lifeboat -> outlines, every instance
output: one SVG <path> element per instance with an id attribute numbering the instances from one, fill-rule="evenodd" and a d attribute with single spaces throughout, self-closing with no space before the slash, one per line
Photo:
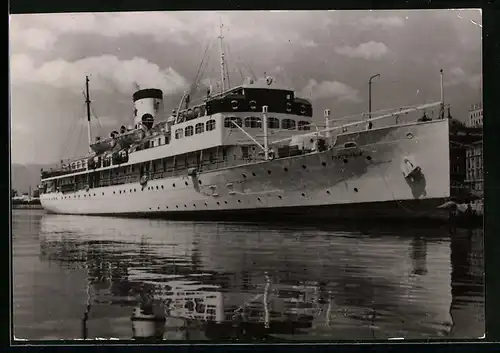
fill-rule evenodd
<path id="1" fill-rule="evenodd" d="M 102 140 L 98 140 L 94 143 L 90 145 L 91 149 L 98 154 L 108 151 L 114 148 L 116 144 L 116 140 L 114 138 L 110 137 Z"/>
<path id="2" fill-rule="evenodd" d="M 117 144 L 118 143 L 119 144 L 121 148 L 125 148 L 129 147 L 134 144 L 139 142 L 144 138 L 146 134 L 144 130 L 139 128 L 134 130 L 128 131 L 120 135 L 118 135 L 115 139 Z"/>

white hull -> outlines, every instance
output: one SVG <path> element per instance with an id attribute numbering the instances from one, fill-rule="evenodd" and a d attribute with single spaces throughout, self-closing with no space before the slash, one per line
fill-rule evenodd
<path id="1" fill-rule="evenodd" d="M 395 126 L 348 134 L 338 136 L 336 146 L 341 146 L 348 141 L 356 141 L 357 147 L 343 150 L 336 147 L 324 152 L 298 156 L 216 170 L 201 172 L 195 177 L 184 175 L 148 181 L 143 189 L 139 183 L 125 184 L 84 190 L 73 193 L 58 193 L 44 194 L 40 197 L 42 206 L 49 212 L 64 214 L 109 215 L 175 215 L 184 214 L 199 215 L 210 211 L 219 213 L 223 211 L 268 211 L 278 209 L 300 209 L 313 207 L 338 206 L 348 209 L 347 205 L 357 205 L 386 203 L 407 204 L 418 207 L 421 214 L 423 208 L 438 206 L 439 202 L 450 196 L 450 175 L 448 125 L 447 119 L 429 122 Z M 406 156 L 419 166 L 423 177 L 416 181 L 410 181 L 403 176 L 402 164 Z M 338 154 L 351 155 L 344 158 Z"/>

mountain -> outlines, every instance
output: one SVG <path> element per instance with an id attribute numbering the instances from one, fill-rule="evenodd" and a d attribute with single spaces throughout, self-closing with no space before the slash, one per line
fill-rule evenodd
<path id="1" fill-rule="evenodd" d="M 40 182 L 40 168 L 46 169 L 55 167 L 55 164 L 44 164 L 46 165 L 38 164 L 23 164 L 11 163 L 11 188 L 18 191 L 20 194 L 29 192 L 29 188 L 36 189 Z"/>

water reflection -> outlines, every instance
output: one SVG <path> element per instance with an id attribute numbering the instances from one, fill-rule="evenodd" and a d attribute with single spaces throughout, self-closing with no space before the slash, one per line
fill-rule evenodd
<path id="1" fill-rule="evenodd" d="M 179 340 L 292 340 L 381 339 L 391 337 L 424 338 L 445 336 L 476 337 L 476 332 L 484 332 L 482 265 L 482 233 L 478 232 L 465 234 L 459 231 L 451 238 L 446 229 L 372 229 L 364 231 L 348 229 L 327 229 L 318 227 L 217 223 L 197 223 L 45 215 L 39 221 L 39 261 L 67 269 L 64 277 L 81 270 L 85 279 L 82 284 L 80 314 L 66 318 L 85 323 L 80 334 L 89 338 L 102 337 Z M 76 296 L 76 287 L 67 287 L 58 299 L 65 306 L 67 296 Z M 469 315 L 476 315 L 476 322 L 472 324 Z M 49 289 L 38 296 L 50 296 Z"/>

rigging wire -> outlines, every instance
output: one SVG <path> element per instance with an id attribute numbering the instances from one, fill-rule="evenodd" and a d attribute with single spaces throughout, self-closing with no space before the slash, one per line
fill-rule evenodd
<path id="1" fill-rule="evenodd" d="M 196 88 L 198 87 L 200 77 L 202 73 L 203 72 L 200 72 L 205 61 L 207 52 L 209 50 L 211 42 L 211 40 L 210 39 L 207 43 L 207 44 L 203 53 L 202 59 L 199 66 L 194 79 L 194 82 L 191 88 L 190 93 L 191 95 L 195 89 Z"/>
<path id="2" fill-rule="evenodd" d="M 226 70 L 225 75 L 226 73 L 228 85 L 228 90 L 231 86 L 230 83 L 229 66 L 228 64 L 229 60 L 226 60 L 225 66 Z M 224 43 L 226 52 L 229 52 L 229 47 L 227 43 Z"/>
<path id="3" fill-rule="evenodd" d="M 66 151 L 70 146 L 70 141 L 74 140 L 71 138 L 74 134 L 78 126 L 80 126 L 80 114 L 77 114 L 77 119 L 72 122 L 69 129 L 70 130 L 63 144 L 63 148 L 62 148 L 60 156 L 61 158 L 59 159 L 62 159 L 64 151 Z M 82 110 L 84 110 L 84 105 L 86 104 L 82 104 Z"/>

